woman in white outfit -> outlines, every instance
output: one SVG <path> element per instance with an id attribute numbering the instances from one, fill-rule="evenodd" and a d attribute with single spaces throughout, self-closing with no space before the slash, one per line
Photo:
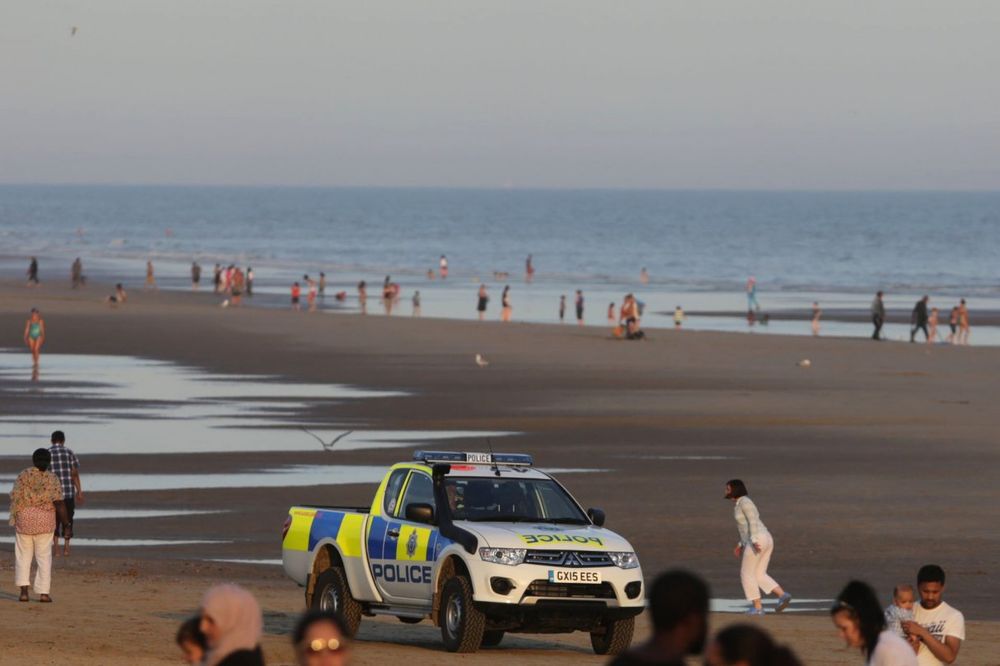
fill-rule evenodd
<path id="1" fill-rule="evenodd" d="M 745 484 L 740 479 L 733 479 L 726 483 L 726 497 L 735 503 L 734 513 L 741 539 L 734 549 L 734 555 L 739 560 L 742 556 L 741 569 L 741 581 L 746 599 L 754 605 L 747 613 L 751 615 L 764 615 L 761 600 L 761 589 L 766 594 L 773 594 L 778 597 L 776 612 L 782 612 L 791 602 L 791 595 L 785 592 L 776 581 L 767 574 L 767 569 L 773 550 L 773 539 L 766 527 L 761 521 L 756 506 L 750 499 Z"/>

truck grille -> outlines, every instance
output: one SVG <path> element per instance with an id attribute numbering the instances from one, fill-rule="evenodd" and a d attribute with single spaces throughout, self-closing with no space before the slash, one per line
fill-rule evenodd
<path id="1" fill-rule="evenodd" d="M 524 562 L 530 564 L 536 564 L 548 566 L 567 567 L 604 567 L 613 566 L 612 560 L 606 553 L 590 551 L 533 550 L 528 550 Z"/>
<path id="2" fill-rule="evenodd" d="M 541 579 L 531 582 L 523 596 L 530 597 L 573 598 L 614 599 L 615 593 L 610 583 L 604 582 L 599 584 L 583 583 L 554 583 Z"/>

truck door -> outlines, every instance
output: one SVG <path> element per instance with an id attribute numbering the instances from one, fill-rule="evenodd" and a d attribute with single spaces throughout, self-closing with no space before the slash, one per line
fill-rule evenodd
<path id="1" fill-rule="evenodd" d="M 387 522 L 379 560 L 372 559 L 375 577 L 384 593 L 393 599 L 411 601 L 430 602 L 432 595 L 432 573 L 438 530 L 434 526 L 405 520 L 406 507 L 411 504 L 428 504 L 435 506 L 431 476 L 420 470 L 411 470 L 402 490 L 401 500 L 396 502 L 390 515 L 383 516 Z"/>

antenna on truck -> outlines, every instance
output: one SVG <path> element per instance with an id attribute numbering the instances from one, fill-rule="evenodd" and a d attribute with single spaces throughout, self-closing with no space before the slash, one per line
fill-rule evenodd
<path id="1" fill-rule="evenodd" d="M 495 457 L 492 447 L 490 438 L 487 437 L 486 440 L 490 454 L 490 458 L 493 465 L 493 471 L 497 477 L 502 477 L 497 463 Z"/>

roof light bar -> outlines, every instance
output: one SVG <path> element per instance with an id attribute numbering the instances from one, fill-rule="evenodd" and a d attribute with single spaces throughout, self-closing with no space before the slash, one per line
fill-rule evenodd
<path id="1" fill-rule="evenodd" d="M 465 452 L 416 450 L 413 455 L 413 460 L 427 464 L 440 463 L 460 463 L 514 466 L 533 466 L 533 456 L 526 454 L 493 454 L 486 452 Z"/>

